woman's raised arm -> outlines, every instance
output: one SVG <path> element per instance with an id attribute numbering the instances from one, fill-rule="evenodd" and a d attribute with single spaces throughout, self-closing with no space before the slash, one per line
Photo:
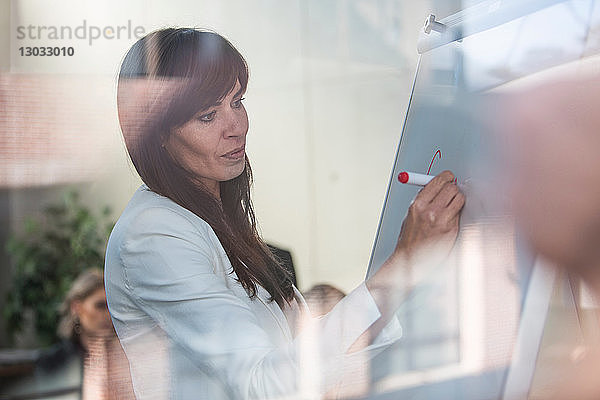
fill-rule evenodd
<path id="1" fill-rule="evenodd" d="M 390 320 L 404 299 L 404 295 L 409 288 L 410 282 L 405 281 L 406 269 L 415 268 L 422 262 L 430 262 L 434 259 L 441 261 L 449 252 L 453 246 L 458 233 L 460 212 L 465 204 L 465 197 L 460 191 L 455 183 L 455 178 L 451 171 L 444 171 L 431 180 L 418 194 L 409 208 L 408 213 L 403 223 L 396 248 L 393 253 L 375 274 L 366 281 L 366 285 L 381 313 L 381 317 L 370 329 L 367 333 L 370 337 L 376 337 L 383 328 Z"/>

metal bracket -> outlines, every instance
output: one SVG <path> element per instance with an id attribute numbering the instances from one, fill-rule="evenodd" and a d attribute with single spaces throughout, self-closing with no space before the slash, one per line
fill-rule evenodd
<path id="1" fill-rule="evenodd" d="M 446 31 L 447 27 L 447 26 L 435 20 L 436 19 L 435 15 L 431 14 L 427 17 L 427 18 L 424 25 L 424 33 L 429 34 L 432 30 L 440 33 L 444 33 Z"/>

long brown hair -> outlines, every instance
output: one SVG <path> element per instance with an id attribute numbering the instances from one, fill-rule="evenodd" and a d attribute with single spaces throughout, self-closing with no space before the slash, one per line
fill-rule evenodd
<path id="1" fill-rule="evenodd" d="M 146 185 L 155 192 L 168 198 L 197 215 L 211 226 L 225 250 L 239 281 L 250 297 L 256 296 L 258 284 L 267 290 L 273 300 L 282 307 L 293 298 L 292 282 L 288 272 L 280 265 L 258 234 L 250 193 L 252 173 L 247 155 L 243 173 L 232 180 L 220 182 L 221 202 L 195 180 L 193 175 L 174 161 L 162 145 L 172 130 L 184 124 L 199 112 L 222 100 L 239 81 L 242 91 L 246 90 L 249 74 L 246 61 L 230 42 L 214 32 L 183 28 L 167 28 L 150 33 L 135 43 L 125 56 L 120 69 L 118 85 L 119 117 L 128 152 L 138 173 Z M 142 93 L 132 97 L 127 88 L 128 83 L 143 82 L 142 79 L 162 82 L 164 87 L 155 91 L 161 93 Z M 139 112 L 132 118 L 124 115 L 130 111 L 122 110 L 134 103 Z"/>

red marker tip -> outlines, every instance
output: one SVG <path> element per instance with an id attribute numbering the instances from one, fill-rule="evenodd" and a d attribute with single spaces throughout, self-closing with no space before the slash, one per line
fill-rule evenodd
<path id="1" fill-rule="evenodd" d="M 409 174 L 406 172 L 401 172 L 398 176 L 398 180 L 402 183 L 404 184 L 408 182 L 409 178 Z"/>

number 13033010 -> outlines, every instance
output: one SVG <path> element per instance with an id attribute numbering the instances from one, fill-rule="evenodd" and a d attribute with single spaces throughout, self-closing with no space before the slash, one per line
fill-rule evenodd
<path id="1" fill-rule="evenodd" d="M 62 47 L 54 46 L 56 47 L 49 46 L 44 47 L 20 47 L 19 52 L 21 56 L 35 56 L 33 57 L 42 56 L 73 56 L 75 52 L 74 47 Z"/>

